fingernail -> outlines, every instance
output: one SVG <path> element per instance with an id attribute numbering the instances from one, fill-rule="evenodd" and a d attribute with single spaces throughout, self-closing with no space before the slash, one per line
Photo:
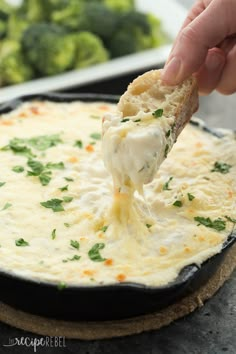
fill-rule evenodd
<path id="1" fill-rule="evenodd" d="M 175 57 L 173 57 L 167 64 L 163 70 L 161 76 L 161 77 L 163 81 L 169 84 L 176 84 L 178 77 L 180 73 L 181 67 L 181 61 L 179 58 Z"/>
<path id="2" fill-rule="evenodd" d="M 205 65 L 208 71 L 216 71 L 218 70 L 224 65 L 225 61 L 224 57 L 221 55 L 219 55 L 214 52 L 215 53 L 208 54 L 207 58 L 206 59 Z"/>

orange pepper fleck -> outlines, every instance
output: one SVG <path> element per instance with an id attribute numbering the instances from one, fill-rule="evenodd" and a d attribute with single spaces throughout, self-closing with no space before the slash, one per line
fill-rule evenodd
<path id="1" fill-rule="evenodd" d="M 38 107 L 33 107 L 35 106 L 31 107 L 30 106 L 30 111 L 34 114 L 39 114 L 39 110 Z"/>
<path id="2" fill-rule="evenodd" d="M 165 255 L 168 251 L 168 250 L 165 246 L 161 246 L 159 250 L 159 251 L 161 255 Z"/>
<path id="3" fill-rule="evenodd" d="M 78 158 L 75 156 L 71 156 L 68 160 L 69 162 L 74 163 L 78 162 Z"/>
<path id="4" fill-rule="evenodd" d="M 19 115 L 20 118 L 26 118 L 27 116 L 28 115 L 24 112 L 21 112 Z"/>
<path id="5" fill-rule="evenodd" d="M 125 275 L 121 273 L 122 274 L 118 274 L 116 277 L 116 279 L 120 282 L 121 282 L 125 281 L 126 277 Z"/>
<path id="6" fill-rule="evenodd" d="M 106 105 L 102 105 L 98 107 L 100 108 L 98 109 L 105 111 L 109 110 L 109 107 Z"/>
<path id="7" fill-rule="evenodd" d="M 86 151 L 90 152 L 94 152 L 94 147 L 90 144 L 85 147 Z"/>
<path id="8" fill-rule="evenodd" d="M 191 251 L 192 250 L 188 247 L 185 247 L 184 250 L 185 253 L 190 253 Z"/>
<path id="9" fill-rule="evenodd" d="M 199 241 L 205 241 L 205 237 L 203 236 L 199 236 Z"/>
<path id="10" fill-rule="evenodd" d="M 200 148 L 204 145 L 200 142 L 198 142 L 194 145 L 198 148 Z"/>
<path id="11" fill-rule="evenodd" d="M 14 124 L 13 122 L 14 121 L 4 120 L 0 123 L 2 123 L 2 125 L 10 126 Z"/>
<path id="12" fill-rule="evenodd" d="M 103 263 L 107 266 L 109 266 L 113 265 L 113 260 L 112 259 L 108 259 Z"/>
<path id="13" fill-rule="evenodd" d="M 233 192 L 232 191 L 228 191 L 228 195 L 230 199 L 231 198 L 233 197 Z"/>
<path id="14" fill-rule="evenodd" d="M 92 270 L 87 269 L 89 270 L 84 270 L 83 273 L 85 275 L 91 276 L 94 275 L 95 272 Z"/>

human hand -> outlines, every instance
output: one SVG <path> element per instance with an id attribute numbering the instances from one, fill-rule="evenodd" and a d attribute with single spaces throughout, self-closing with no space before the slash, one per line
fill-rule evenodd
<path id="1" fill-rule="evenodd" d="M 223 94 L 231 94 L 236 91 L 236 0 L 198 0 L 192 8 L 189 13 L 176 39 L 168 60 L 162 73 L 162 79 L 166 84 L 175 85 L 181 82 L 193 73 L 197 77 L 200 94 L 208 94 L 215 89 Z"/>

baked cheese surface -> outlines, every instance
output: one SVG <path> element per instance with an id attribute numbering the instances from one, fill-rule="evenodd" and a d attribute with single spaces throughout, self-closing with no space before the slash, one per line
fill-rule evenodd
<path id="1" fill-rule="evenodd" d="M 101 125 L 104 114 L 115 112 L 117 106 L 106 103 L 57 103 L 36 101 L 23 104 L 13 111 L 1 116 L 0 125 L 0 159 L 1 163 L 0 182 L 0 269 L 27 278 L 52 282 L 56 284 L 81 285 L 111 284 L 125 281 L 157 286 L 173 281 L 184 266 L 193 263 L 199 264 L 221 250 L 223 242 L 232 231 L 236 221 L 235 203 L 236 189 L 236 142 L 234 134 L 229 132 L 220 139 L 191 125 L 187 126 L 150 184 L 145 185 L 143 197 L 136 192 L 133 199 L 128 198 L 127 194 L 119 191 L 113 196 L 113 180 L 103 164 L 101 149 Z"/>

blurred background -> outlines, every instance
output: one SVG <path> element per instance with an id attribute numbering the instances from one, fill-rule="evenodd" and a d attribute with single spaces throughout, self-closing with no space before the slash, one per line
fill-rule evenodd
<path id="1" fill-rule="evenodd" d="M 138 75 L 148 70 L 162 67 L 167 59 L 174 39 L 188 11 L 193 4 L 194 0 L 41 0 L 0 0 L 0 103 L 17 96 L 33 93 L 50 91 L 69 92 L 89 92 L 121 95 L 124 92 L 128 84 Z M 204 118 L 210 126 L 222 126 L 228 128 L 235 128 L 234 113 L 236 109 L 235 95 L 225 97 L 215 92 L 209 96 L 201 98 L 198 116 Z"/>

